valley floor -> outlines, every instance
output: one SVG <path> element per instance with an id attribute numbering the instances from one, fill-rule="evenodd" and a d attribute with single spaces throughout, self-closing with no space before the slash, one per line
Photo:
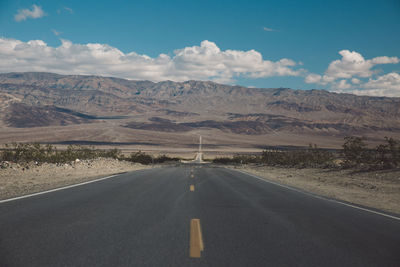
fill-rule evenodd
<path id="1" fill-rule="evenodd" d="M 357 172 L 353 170 L 310 169 L 282 168 L 266 166 L 253 166 L 249 165 L 247 166 L 233 167 L 258 176 L 265 179 L 287 185 L 319 195 L 327 197 L 378 209 L 398 214 L 400 214 L 400 170 L 361 172 Z"/>

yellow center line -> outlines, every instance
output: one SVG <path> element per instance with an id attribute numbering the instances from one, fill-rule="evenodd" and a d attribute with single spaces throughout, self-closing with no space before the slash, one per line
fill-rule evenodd
<path id="1" fill-rule="evenodd" d="M 190 191 L 192 191 L 192 193 L 195 189 L 194 185 L 190 185 Z"/>
<path id="2" fill-rule="evenodd" d="M 199 258 L 201 257 L 201 253 L 204 249 L 204 245 L 202 235 L 200 224 L 200 219 L 191 219 L 190 224 L 190 257 L 193 258 Z"/>

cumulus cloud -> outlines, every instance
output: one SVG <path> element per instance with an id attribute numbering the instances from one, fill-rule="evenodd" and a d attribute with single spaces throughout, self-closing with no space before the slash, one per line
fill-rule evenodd
<path id="1" fill-rule="evenodd" d="M 350 79 L 354 77 L 366 78 L 370 77 L 375 73 L 372 69 L 375 65 L 382 64 L 396 64 L 400 62 L 400 59 L 397 57 L 389 57 L 385 56 L 377 57 L 367 60 L 359 53 L 352 51 L 346 50 L 342 50 L 338 52 L 343 57 L 330 63 L 327 69 L 320 79 L 315 79 L 317 74 L 310 74 L 306 77 L 305 82 L 308 83 L 317 83 L 325 85 L 333 82 L 338 79 Z"/>
<path id="2" fill-rule="evenodd" d="M 14 19 L 18 22 L 23 21 L 29 18 L 35 19 L 40 18 L 46 16 L 46 14 L 42 9 L 41 7 L 36 5 L 32 5 L 32 9 L 19 9 L 17 13 L 17 14 L 14 15 Z"/>
<path id="3" fill-rule="evenodd" d="M 380 56 L 382 57 L 378 57 L 374 58 L 371 60 L 373 64 L 394 64 L 399 63 L 399 58 L 395 57 L 394 57 Z"/>
<path id="4" fill-rule="evenodd" d="M 357 86 L 358 87 L 352 86 L 334 86 L 336 92 L 352 93 L 358 95 L 383 96 L 396 97 L 400 97 L 400 74 L 393 72 L 380 76 L 376 78 L 371 78 L 366 82 Z M 353 81 L 352 79 L 353 84 L 358 84 Z M 342 85 L 350 85 L 346 83 Z M 346 81 L 345 79 L 340 81 Z"/>
<path id="5" fill-rule="evenodd" d="M 378 72 L 373 69 L 374 66 L 382 64 L 396 64 L 400 62 L 400 58 L 396 57 L 381 56 L 370 59 L 366 59 L 358 52 L 346 50 L 342 50 L 338 52 L 342 57 L 341 59 L 335 60 L 330 63 L 326 71 L 321 75 L 313 73 L 308 74 L 305 78 L 305 83 L 313 83 L 322 85 L 326 85 L 332 90 L 338 92 L 345 92 L 359 94 L 381 96 L 385 95 L 390 96 L 400 96 L 400 79 L 398 79 L 399 74 L 395 73 L 390 73 L 382 76 L 378 76 Z M 367 79 L 370 79 L 366 82 L 363 82 Z"/>
<path id="6" fill-rule="evenodd" d="M 336 85 L 337 88 L 340 89 L 347 89 L 351 88 L 351 85 L 347 83 L 347 80 L 343 79 L 344 80 L 340 80 Z"/>
<path id="7" fill-rule="evenodd" d="M 364 84 L 364 88 L 375 89 L 384 88 L 394 90 L 398 90 L 400 93 L 400 74 L 393 72 L 385 75 L 381 76 L 376 79 L 369 79 L 369 81 Z"/>
<path id="8" fill-rule="evenodd" d="M 305 78 L 305 82 L 308 83 L 320 83 L 322 78 L 322 76 L 317 74 L 311 73 L 312 74 L 308 74 Z"/>
<path id="9" fill-rule="evenodd" d="M 371 61 L 366 61 L 362 56 L 362 55 L 354 51 L 350 52 L 349 50 L 343 50 L 338 53 L 342 56 L 342 59 L 331 62 L 325 74 L 326 76 L 331 77 L 335 79 L 340 78 L 350 78 L 356 75 L 362 77 L 369 77 L 372 73 L 370 70 L 373 65 Z"/>
<path id="10" fill-rule="evenodd" d="M 325 74 L 325 75 L 334 79 L 343 78 L 351 78 L 355 76 L 366 78 L 372 76 L 373 72 L 371 68 L 378 64 L 393 64 L 399 62 L 399 58 L 395 57 L 385 57 L 387 56 L 377 57 L 366 61 L 362 55 L 354 51 L 350 52 L 349 50 L 343 50 L 338 53 L 342 56 L 342 59 L 331 62 Z"/>
<path id="11" fill-rule="evenodd" d="M 278 61 L 264 60 L 259 52 L 252 50 L 247 51 L 233 50 L 227 50 L 223 51 L 214 43 L 206 40 L 201 42 L 200 46 L 193 46 L 175 50 L 172 56 L 161 54 L 156 57 L 151 57 L 133 52 L 125 53 L 114 47 L 104 44 L 93 43 L 83 44 L 76 44 L 64 39 L 59 47 L 52 47 L 40 40 L 35 40 L 24 42 L 13 39 L 0 38 L 0 72 L 23 71 L 45 71 L 69 74 L 73 73 L 80 74 L 108 75 L 131 79 L 143 79 L 155 81 L 167 80 L 182 81 L 193 79 L 198 80 L 213 80 L 219 82 L 234 82 L 237 77 L 263 78 L 274 76 L 297 76 L 303 73 L 303 69 L 296 69 L 298 64 L 292 60 L 284 58 Z"/>

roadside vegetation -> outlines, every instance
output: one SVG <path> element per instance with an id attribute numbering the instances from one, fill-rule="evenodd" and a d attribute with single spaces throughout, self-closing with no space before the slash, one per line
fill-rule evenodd
<path id="1" fill-rule="evenodd" d="M 391 138 L 385 137 L 382 143 L 373 148 L 369 147 L 365 139 L 358 137 L 345 137 L 341 150 L 328 150 L 319 148 L 315 145 L 310 145 L 307 149 L 287 150 L 265 150 L 259 155 L 236 155 L 232 157 L 220 157 L 212 160 L 213 163 L 222 164 L 253 164 L 299 168 L 334 168 L 368 170 L 376 170 L 395 169 L 400 168 L 400 141 Z M 47 163 L 69 163 L 77 160 L 89 160 L 99 158 L 110 158 L 148 165 L 149 164 L 159 164 L 167 162 L 179 162 L 181 159 L 177 157 L 170 157 L 166 155 L 153 156 L 140 151 L 131 153 L 130 155 L 124 155 L 116 148 L 107 150 L 97 149 L 93 147 L 74 145 L 70 145 L 64 150 L 59 150 L 54 146 L 49 144 L 43 145 L 36 143 L 31 144 L 21 143 L 13 143 L 6 146 L 0 153 L 0 162 L 9 162 L 22 163 L 35 162 L 36 164 Z"/>
<path id="2" fill-rule="evenodd" d="M 373 148 L 368 148 L 365 139 L 358 137 L 344 137 L 343 149 L 335 151 L 331 151 L 319 148 L 315 145 L 310 145 L 308 149 L 288 150 L 264 150 L 261 155 L 238 155 L 231 157 L 220 157 L 213 160 L 214 163 L 223 164 L 261 164 L 263 165 L 302 168 L 351 168 L 363 170 L 372 170 L 395 169 L 400 167 L 400 141 L 386 137 L 383 143 Z"/>
<path id="3" fill-rule="evenodd" d="M 364 139 L 357 137 L 346 137 L 343 146 L 343 167 L 348 168 L 355 167 L 359 168 L 376 170 L 377 169 L 392 169 L 400 167 L 400 141 L 396 140 L 392 138 L 385 137 L 385 140 L 383 144 L 380 144 L 373 149 L 369 149 L 366 144 Z"/>
<path id="4" fill-rule="evenodd" d="M 140 151 L 132 153 L 127 157 L 122 154 L 121 151 L 115 148 L 107 150 L 97 149 L 93 147 L 89 147 L 77 145 L 70 145 L 64 150 L 59 150 L 51 144 L 43 145 L 36 143 L 31 144 L 27 143 L 13 143 L 11 144 L 6 144 L 4 149 L 0 152 L 0 162 L 8 162 L 23 163 L 34 162 L 38 164 L 45 163 L 67 163 L 79 160 L 89 160 L 99 158 L 110 158 L 129 161 L 132 162 L 144 164 L 163 163 L 173 161 L 180 161 L 179 158 L 162 155 L 155 157 Z"/>
<path id="5" fill-rule="evenodd" d="M 146 165 L 151 164 L 155 164 L 153 163 L 159 164 L 167 162 L 178 162 L 182 159 L 175 157 L 170 157 L 166 155 L 161 155 L 156 157 L 152 156 L 140 151 L 132 153 L 131 153 L 129 157 L 124 157 L 120 158 L 122 159 L 133 162 L 140 163 Z"/>

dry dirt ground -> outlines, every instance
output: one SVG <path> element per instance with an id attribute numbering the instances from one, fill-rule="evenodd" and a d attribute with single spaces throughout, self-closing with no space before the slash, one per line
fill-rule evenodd
<path id="1" fill-rule="evenodd" d="M 357 172 L 353 170 L 304 169 L 284 168 L 261 166 L 245 166 L 237 167 L 231 168 L 237 168 L 249 173 L 252 173 L 265 179 L 287 185 L 320 195 L 382 210 L 398 214 L 400 215 L 400 170 L 388 171 Z"/>
<path id="2" fill-rule="evenodd" d="M 8 166 L 0 169 L 0 200 L 42 191 L 95 179 L 113 174 L 137 170 L 151 167 L 113 159 L 97 159 L 95 160 L 87 160 L 65 164 L 50 164 L 46 163 L 39 166 L 33 163 L 27 164 L 18 164 L 14 163 L 10 165 L 3 163 L 3 167 Z"/>
<path id="3" fill-rule="evenodd" d="M 267 145 L 282 145 L 307 146 L 311 143 L 315 143 L 320 147 L 333 148 L 337 148 L 341 146 L 343 142 L 343 137 L 335 137 L 310 133 L 303 134 L 285 133 L 281 132 L 278 134 L 274 133 L 258 135 L 237 134 L 216 129 L 200 129 L 187 132 L 163 132 L 143 130 L 126 128 L 121 126 L 126 121 L 109 121 L 84 124 L 78 124 L 62 126 L 19 128 L 8 127 L 2 124 L 0 119 L 0 145 L 15 142 L 30 142 L 49 143 L 57 145 L 67 141 L 74 142 L 93 142 L 93 145 L 100 144 L 106 144 L 123 148 L 150 150 L 166 150 L 171 153 L 170 149 L 192 149 L 198 145 L 199 135 L 202 135 L 205 148 L 212 150 L 224 151 L 227 150 L 234 152 L 239 149 L 251 152 L 255 150 L 260 151 Z"/>

